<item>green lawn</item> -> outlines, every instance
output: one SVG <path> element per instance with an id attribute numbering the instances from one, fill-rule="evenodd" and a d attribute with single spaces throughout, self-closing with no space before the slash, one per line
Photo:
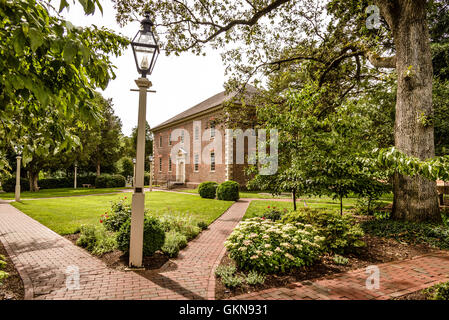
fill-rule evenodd
<path id="1" fill-rule="evenodd" d="M 15 207 L 61 235 L 74 233 L 82 224 L 99 224 L 100 215 L 108 211 L 110 207 L 111 201 L 114 201 L 126 198 L 127 202 L 131 200 L 132 194 L 104 195 L 55 199 L 27 200 L 17 203 L 11 203 Z M 183 214 L 190 214 L 195 218 L 209 224 L 222 214 L 234 202 L 215 200 L 203 199 L 182 194 L 152 191 L 146 193 L 145 207 L 156 215 L 163 214 L 169 212 Z"/>
<path id="2" fill-rule="evenodd" d="M 291 201 L 286 202 L 282 201 L 256 200 L 252 201 L 243 219 L 247 219 L 259 216 L 266 210 L 268 206 L 283 209 L 293 210 L 293 205 Z M 308 207 L 313 208 L 317 208 L 332 209 L 339 212 L 340 208 L 340 204 L 338 200 L 334 200 L 328 197 L 306 197 L 302 196 L 297 202 L 297 208 L 301 208 L 305 206 L 304 201 Z M 353 209 L 355 205 L 358 198 L 347 198 L 343 200 L 343 210 Z M 386 194 L 381 197 L 380 201 L 385 205 L 392 202 L 392 194 Z"/>
<path id="3" fill-rule="evenodd" d="M 93 188 L 79 188 L 75 189 L 71 188 L 60 188 L 58 189 L 44 189 L 37 192 L 28 192 L 30 191 L 21 192 L 21 199 L 34 199 L 54 197 L 60 197 L 75 196 L 95 194 L 110 193 L 117 193 L 126 188 L 101 188 L 97 189 Z M 6 193 L 0 192 L 0 199 L 6 200 L 10 200 L 15 198 L 14 193 Z"/>
<path id="4" fill-rule="evenodd" d="M 286 198 L 290 198 L 290 196 L 288 195 L 272 196 L 270 193 L 261 191 L 240 191 L 240 198 L 250 198 L 267 199 L 274 198 L 272 199 Z M 198 189 L 180 189 L 179 191 L 195 194 L 198 194 Z"/>

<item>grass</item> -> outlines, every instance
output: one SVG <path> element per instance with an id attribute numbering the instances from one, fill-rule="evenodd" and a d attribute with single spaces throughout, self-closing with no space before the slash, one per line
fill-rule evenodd
<path id="1" fill-rule="evenodd" d="M 271 199 L 290 198 L 290 196 L 288 195 L 272 196 L 269 192 L 259 191 L 240 191 L 240 198 L 248 198 L 267 199 Z M 179 191 L 185 192 L 187 193 L 198 194 L 198 189 L 180 189 Z"/>
<path id="2" fill-rule="evenodd" d="M 21 192 L 21 199 L 34 199 L 55 197 L 59 197 L 78 196 L 95 194 L 112 193 L 119 193 L 122 189 L 128 189 L 124 187 L 122 188 L 101 188 L 97 189 L 93 188 L 79 188 L 75 189 L 71 188 L 45 189 L 41 190 L 37 192 L 28 192 L 30 191 Z M 14 193 L 5 193 L 1 192 L 0 195 L 0 199 L 7 200 L 11 200 L 15 198 Z"/>
<path id="3" fill-rule="evenodd" d="M 293 206 L 292 201 L 278 201 L 260 200 L 252 201 L 243 219 L 247 219 L 260 216 L 267 208 L 269 206 L 278 208 L 282 210 L 285 208 L 288 210 L 293 210 Z M 305 207 L 304 201 L 308 207 L 312 208 L 316 208 L 331 209 L 336 211 L 340 211 L 340 204 L 338 200 L 334 200 L 329 197 L 307 197 L 301 196 L 297 201 L 297 208 Z M 343 201 L 343 211 L 353 209 L 355 205 L 358 198 L 345 198 Z M 380 198 L 380 202 L 385 205 L 392 202 L 392 194 L 386 194 Z"/>
<path id="4" fill-rule="evenodd" d="M 120 194 L 65 198 L 55 199 L 27 200 L 11 204 L 15 207 L 61 235 L 75 233 L 82 224 L 99 224 L 100 215 L 108 211 L 110 208 L 111 201 L 116 201 L 125 197 L 131 202 L 131 194 Z M 206 222 L 208 225 L 212 222 L 228 209 L 233 202 L 216 200 L 203 199 L 182 194 L 152 191 L 154 192 L 147 192 L 145 198 L 145 206 L 153 215 L 158 215 L 170 212 L 182 214 L 191 214 L 195 219 Z"/>

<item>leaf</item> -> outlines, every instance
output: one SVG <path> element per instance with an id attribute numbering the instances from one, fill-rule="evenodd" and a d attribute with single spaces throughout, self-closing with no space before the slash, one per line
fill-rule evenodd
<path id="1" fill-rule="evenodd" d="M 63 58 L 67 63 L 71 63 L 73 60 L 78 51 L 78 47 L 76 43 L 73 41 L 68 41 L 64 47 L 63 54 Z"/>
<path id="2" fill-rule="evenodd" d="M 67 7 L 69 7 L 69 5 L 67 1 L 68 0 L 61 0 L 59 9 L 59 13 L 60 13 Z"/>
<path id="3" fill-rule="evenodd" d="M 38 30 L 34 28 L 31 28 L 29 31 L 29 37 L 31 44 L 31 50 L 34 52 L 42 45 L 44 41 L 43 38 L 42 33 Z"/>

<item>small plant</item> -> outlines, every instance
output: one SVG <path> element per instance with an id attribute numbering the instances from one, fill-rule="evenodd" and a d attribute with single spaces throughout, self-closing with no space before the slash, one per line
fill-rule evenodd
<path id="1" fill-rule="evenodd" d="M 116 202 L 112 202 L 111 209 L 110 213 L 106 212 L 101 216 L 100 221 L 104 226 L 108 230 L 114 232 L 119 231 L 121 227 L 131 216 L 131 205 L 126 202 L 126 196 L 125 198 Z"/>
<path id="2" fill-rule="evenodd" d="M 117 246 L 117 244 L 114 235 L 101 226 L 89 225 L 85 225 L 80 227 L 80 236 L 77 241 L 76 245 L 83 247 L 90 252 L 95 255 L 101 255 L 113 251 Z"/>
<path id="3" fill-rule="evenodd" d="M 6 260 L 5 256 L 1 255 L 0 256 L 0 286 L 2 285 L 2 281 L 8 277 L 9 275 L 8 273 L 2 270 L 3 269 L 6 267 Z"/>
<path id="4" fill-rule="evenodd" d="M 387 211 L 376 211 L 378 212 L 374 212 L 374 218 L 379 221 L 384 220 L 389 220 L 391 215 L 391 213 Z"/>
<path id="5" fill-rule="evenodd" d="M 265 212 L 263 213 L 262 218 L 267 219 L 269 219 L 273 221 L 276 221 L 281 219 L 283 214 L 287 212 L 287 211 L 285 208 L 282 212 L 280 209 L 278 209 L 275 207 L 268 206 Z"/>
<path id="6" fill-rule="evenodd" d="M 159 217 L 158 218 L 164 231 L 168 232 L 172 230 L 176 231 L 184 235 L 189 241 L 197 236 L 201 232 L 201 228 L 198 226 L 198 222 L 191 216 L 187 215 L 171 214 L 166 214 Z"/>
<path id="7" fill-rule="evenodd" d="M 265 275 L 264 275 L 253 270 L 254 271 L 250 271 L 246 277 L 246 281 L 249 285 L 253 285 L 262 284 L 265 282 Z"/>
<path id="8" fill-rule="evenodd" d="M 339 255 L 335 255 L 333 258 L 333 261 L 338 265 L 347 265 L 349 263 L 349 259 L 345 257 Z"/>
<path id="9" fill-rule="evenodd" d="M 207 182 L 203 182 L 199 185 L 198 190 L 199 195 L 203 198 L 211 199 L 215 199 L 216 194 L 216 190 L 218 186 L 218 183 L 209 181 L 205 181 Z"/>
<path id="10" fill-rule="evenodd" d="M 233 181 L 228 181 L 221 183 L 217 188 L 216 192 L 217 198 L 218 200 L 235 201 L 239 200 L 239 185 L 237 182 Z"/>
<path id="11" fill-rule="evenodd" d="M 220 265 L 216 268 L 215 273 L 215 275 L 218 277 L 228 277 L 234 275 L 236 271 L 236 267 L 232 265 Z"/>
<path id="12" fill-rule="evenodd" d="M 241 285 L 243 285 L 242 284 L 244 280 L 241 276 L 233 275 L 226 275 L 221 277 L 221 280 L 224 285 L 229 288 L 235 288 Z"/>
<path id="13" fill-rule="evenodd" d="M 143 256 L 150 256 L 154 254 L 157 250 L 161 249 L 164 244 L 165 240 L 165 233 L 163 228 L 161 224 L 158 219 L 150 216 L 145 216 L 144 223 L 143 246 Z M 131 223 L 131 219 L 128 219 L 122 226 L 117 234 L 117 240 L 118 248 L 125 253 L 129 253 L 130 235 Z"/>
<path id="14" fill-rule="evenodd" d="M 197 224 L 200 229 L 202 230 L 206 230 L 208 228 L 208 224 L 206 222 L 202 221 L 199 221 L 201 222 L 197 222 L 199 223 Z"/>
<path id="15" fill-rule="evenodd" d="M 173 230 L 166 233 L 164 245 L 162 246 L 161 251 L 168 256 L 172 258 L 177 257 L 180 250 L 185 247 L 187 246 L 187 238 L 183 235 L 176 231 Z"/>
<path id="16" fill-rule="evenodd" d="M 428 295 L 430 300 L 449 300 L 449 282 L 445 282 L 445 283 L 438 284 L 434 286 L 427 289 L 423 290 L 424 293 Z"/>

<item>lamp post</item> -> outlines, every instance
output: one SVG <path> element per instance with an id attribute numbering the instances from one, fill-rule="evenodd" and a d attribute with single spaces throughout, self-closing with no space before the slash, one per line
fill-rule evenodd
<path id="1" fill-rule="evenodd" d="M 135 183 L 136 169 L 136 158 L 133 158 L 133 175 L 132 182 L 132 186 L 135 187 Z"/>
<path id="2" fill-rule="evenodd" d="M 139 30 L 131 43 L 136 64 L 137 70 L 142 76 L 135 81 L 139 89 L 139 105 L 137 135 L 137 143 L 134 184 L 134 191 L 132 199 L 131 229 L 130 238 L 130 246 L 129 263 L 130 267 L 142 267 L 143 240 L 144 208 L 145 195 L 144 194 L 144 169 L 145 153 L 146 119 L 146 107 L 147 91 L 152 83 L 146 78 L 147 74 L 151 74 L 155 63 L 159 53 L 159 47 L 152 31 L 153 24 L 149 17 L 149 13 L 145 13 L 145 17 L 141 22 L 141 30 Z"/>
<path id="3" fill-rule="evenodd" d="M 149 191 L 152 192 L 153 176 L 153 168 L 154 158 L 153 156 L 149 156 L 150 166 L 150 176 L 149 187 Z"/>
<path id="4" fill-rule="evenodd" d="M 78 163 L 75 159 L 74 166 L 74 189 L 77 189 L 77 171 Z"/>
<path id="5" fill-rule="evenodd" d="M 21 158 L 22 148 L 20 147 L 15 147 L 16 155 L 17 153 L 16 159 L 17 163 L 16 170 L 16 176 L 15 195 L 15 201 L 20 201 L 21 186 L 20 183 L 21 166 L 21 162 L 22 156 Z"/>

